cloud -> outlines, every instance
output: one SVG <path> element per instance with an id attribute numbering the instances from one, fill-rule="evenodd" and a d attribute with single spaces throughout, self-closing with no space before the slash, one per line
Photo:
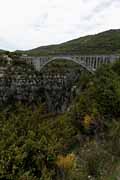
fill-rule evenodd
<path id="1" fill-rule="evenodd" d="M 33 22 L 30 24 L 30 29 L 32 26 L 33 30 L 38 31 L 39 31 L 44 28 L 47 28 L 47 25 L 48 13 L 46 12 L 44 13 L 43 14 L 39 16 L 34 18 Z"/>
<path id="2" fill-rule="evenodd" d="M 0 5 L 1 3 L 0 10 L 0 36 L 3 40 L 0 41 L 0 49 L 5 47 L 10 50 L 21 49 L 30 49 L 39 46 L 49 44 L 54 44 L 62 42 L 88 34 L 92 34 L 109 29 L 114 28 L 120 28 L 120 22 L 117 20 L 120 15 L 120 1 L 118 0 L 58 0 L 4 0 L 0 0 Z"/>
<path id="3" fill-rule="evenodd" d="M 111 5 L 116 1 L 111 0 L 107 0 L 102 2 L 101 2 L 95 7 L 93 11 L 95 12 L 93 13 L 98 13 L 105 10 L 105 9 L 111 7 L 109 6 L 113 6 Z"/>
<path id="4" fill-rule="evenodd" d="M 0 38 L 0 46 L 1 48 L 0 49 L 5 50 L 9 49 L 9 48 L 13 49 L 12 48 L 14 49 L 14 45 L 5 39 L 4 40 L 1 36 Z"/>

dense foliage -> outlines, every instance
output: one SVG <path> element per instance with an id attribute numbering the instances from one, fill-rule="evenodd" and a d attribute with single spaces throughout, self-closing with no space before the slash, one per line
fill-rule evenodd
<path id="1" fill-rule="evenodd" d="M 11 180 L 56 180 L 85 180 L 89 179 L 94 180 L 114 180 L 120 177 L 120 67 L 120 63 L 119 62 L 115 64 L 101 67 L 94 75 L 82 74 L 80 80 L 77 84 L 78 89 L 77 96 L 69 107 L 69 111 L 63 114 L 47 114 L 46 107 L 42 104 L 32 107 L 27 107 L 20 103 L 13 106 L 10 105 L 0 112 L 0 180 Z"/>

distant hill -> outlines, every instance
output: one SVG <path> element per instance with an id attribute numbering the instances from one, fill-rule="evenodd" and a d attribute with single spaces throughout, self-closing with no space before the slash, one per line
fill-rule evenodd
<path id="1" fill-rule="evenodd" d="M 0 49 L 0 53 L 1 53 L 5 52 L 5 50 Z"/>
<path id="2" fill-rule="evenodd" d="M 120 54 L 120 29 L 117 30 L 110 30 L 100 33 L 94 35 L 90 35 L 78 38 L 61 44 L 55 45 L 43 46 L 33 49 L 26 51 L 18 51 L 18 52 L 30 54 L 28 55 L 39 55 L 64 54 L 69 54 L 67 53 L 74 54 Z"/>

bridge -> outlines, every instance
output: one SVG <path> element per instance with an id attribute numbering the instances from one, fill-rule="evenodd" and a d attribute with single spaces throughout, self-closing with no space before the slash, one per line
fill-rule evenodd
<path id="1" fill-rule="evenodd" d="M 49 63 L 53 61 L 61 60 L 64 59 L 62 60 L 72 61 L 78 64 L 88 71 L 92 73 L 99 67 L 103 64 L 107 64 L 112 63 L 116 61 L 120 60 L 120 56 L 118 55 L 82 55 L 84 56 L 78 55 L 65 55 L 49 56 L 44 56 L 36 57 L 30 56 L 32 57 L 25 55 L 24 55 L 20 58 L 26 62 L 26 63 L 31 64 L 34 66 L 37 71 L 39 71 L 45 66 Z"/>

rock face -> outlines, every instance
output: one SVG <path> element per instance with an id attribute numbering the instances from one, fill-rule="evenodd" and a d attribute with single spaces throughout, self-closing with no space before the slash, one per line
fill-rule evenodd
<path id="1" fill-rule="evenodd" d="M 72 88 L 74 83 L 77 79 L 78 78 L 75 73 L 72 72 L 65 75 L 60 74 L 56 72 L 56 73 L 52 74 L 48 73 L 42 74 L 41 73 L 36 71 L 32 66 L 24 63 L 19 63 L 21 64 L 12 64 L 11 66 L 7 66 L 4 70 L 3 74 L 0 78 L 0 105 L 14 103 L 19 101 L 24 103 L 28 103 L 30 105 L 36 103 L 46 102 L 48 109 L 48 111 L 53 112 L 63 112 L 66 110 L 70 103 L 72 97 L 74 93 L 74 88 Z"/>
<path id="2" fill-rule="evenodd" d="M 38 84 L 40 84 L 38 81 L 40 80 L 36 78 L 36 74 L 35 74 L 33 69 L 31 68 L 27 68 L 27 66 L 23 66 L 26 64 L 24 64 L 20 66 L 18 65 L 13 65 L 8 67 L 5 71 L 2 77 L 0 77 L 0 102 L 1 104 L 12 101 L 12 102 L 17 100 L 18 101 L 25 101 L 32 102 L 35 98 L 37 94 L 38 93 L 36 93 L 39 87 Z"/>

